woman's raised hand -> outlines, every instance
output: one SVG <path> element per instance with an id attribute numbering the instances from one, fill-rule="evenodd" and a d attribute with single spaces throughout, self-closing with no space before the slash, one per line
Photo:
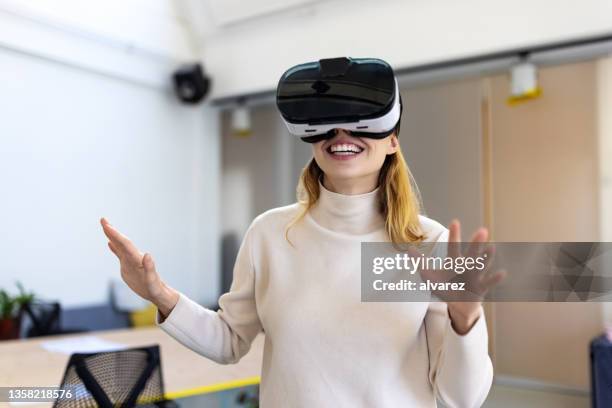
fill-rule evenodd
<path id="1" fill-rule="evenodd" d="M 177 291 L 171 288 L 164 283 L 157 272 L 152 257 L 149 253 L 142 253 L 138 249 L 129 239 L 110 224 L 104 217 L 100 221 L 104 232 L 109 240 L 108 246 L 112 252 L 116 255 L 120 262 L 120 267 L 121 277 L 130 288 L 141 297 L 155 304 L 160 312 L 164 317 L 168 315 L 178 301 L 179 295 Z"/>
<path id="2" fill-rule="evenodd" d="M 461 229 L 459 221 L 455 220 L 449 225 L 449 234 L 447 256 L 454 259 L 466 256 L 475 259 L 479 257 L 484 260 L 482 269 L 476 266 L 463 269 L 459 281 L 464 282 L 467 290 L 463 291 L 441 290 L 434 292 L 439 298 L 447 303 L 450 317 L 457 332 L 466 333 L 480 316 L 481 303 L 487 292 L 504 279 L 507 273 L 503 270 L 491 270 L 494 248 L 488 244 L 489 235 L 487 228 L 480 228 L 474 234 L 466 251 L 462 254 Z M 450 270 L 421 270 L 421 278 L 436 282 L 452 282 L 457 280 L 459 272 Z"/>

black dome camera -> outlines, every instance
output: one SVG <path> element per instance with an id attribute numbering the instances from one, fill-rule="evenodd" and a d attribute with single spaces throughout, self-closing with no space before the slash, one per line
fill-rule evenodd
<path id="1" fill-rule="evenodd" d="M 209 90 L 210 84 L 210 78 L 206 76 L 200 63 L 194 63 L 192 64 L 187 64 L 177 69 L 173 75 L 174 85 L 175 92 L 180 100 L 189 104 L 196 104 L 205 98 Z"/>

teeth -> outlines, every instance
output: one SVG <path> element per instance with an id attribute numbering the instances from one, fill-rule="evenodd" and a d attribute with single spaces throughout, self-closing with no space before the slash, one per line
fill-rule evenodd
<path id="1" fill-rule="evenodd" d="M 362 150 L 359 146 L 352 144 L 335 144 L 330 147 L 330 151 L 333 153 L 340 154 L 347 154 L 360 153 L 363 149 Z"/>

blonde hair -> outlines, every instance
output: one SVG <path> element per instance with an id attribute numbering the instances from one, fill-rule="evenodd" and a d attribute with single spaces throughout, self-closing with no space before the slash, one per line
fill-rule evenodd
<path id="1" fill-rule="evenodd" d="M 379 191 L 378 196 L 381 213 L 385 220 L 385 229 L 391 241 L 396 245 L 415 242 L 420 242 L 425 238 L 420 225 L 419 218 L 421 207 L 418 192 L 412 182 L 412 176 L 400 148 L 393 154 L 387 155 L 380 171 L 378 181 Z M 289 229 L 302 219 L 305 215 L 318 201 L 320 194 L 319 180 L 323 176 L 323 172 L 313 157 L 307 165 L 303 168 L 297 188 L 297 200 L 301 205 L 301 209 L 297 216 L 286 226 L 285 235 L 286 239 L 293 246 L 288 237 Z"/>

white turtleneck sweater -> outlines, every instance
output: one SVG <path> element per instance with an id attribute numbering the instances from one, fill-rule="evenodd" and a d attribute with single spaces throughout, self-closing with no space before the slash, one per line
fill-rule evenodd
<path id="1" fill-rule="evenodd" d="M 375 207 L 377 191 L 358 195 L 344 195 L 328 191 L 321 185 L 320 199 L 301 221 L 290 229 L 289 238 L 296 247 L 291 247 L 285 238 L 285 228 L 299 210 L 298 204 L 272 209 L 256 217 L 248 229 L 238 253 L 231 290 L 219 298 L 219 312 L 207 309 L 181 294 L 178 303 L 163 322 L 156 321 L 162 329 L 193 351 L 222 364 L 237 362 L 249 350 L 252 340 L 261 331 L 266 332 L 260 390 L 260 403 L 263 408 L 308 407 L 414 407 L 419 408 L 436 407 L 436 397 L 450 407 L 478 407 L 484 402 L 491 384 L 493 371 L 487 348 L 487 331 L 483 313 L 467 335 L 459 335 L 452 329 L 445 303 L 366 303 L 360 301 L 360 241 L 389 241 L 384 230 L 384 220 Z M 447 241 L 448 231 L 437 222 L 422 216 L 420 220 L 428 241 Z"/>

